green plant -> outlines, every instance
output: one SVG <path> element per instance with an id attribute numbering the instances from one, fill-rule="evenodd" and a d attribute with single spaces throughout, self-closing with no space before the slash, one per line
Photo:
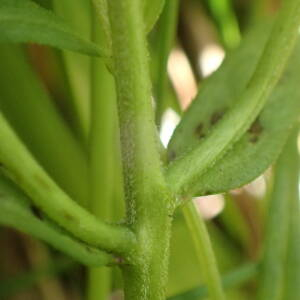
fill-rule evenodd
<path id="1" fill-rule="evenodd" d="M 284 0 L 276 20 L 253 26 L 237 49 L 232 50 L 219 70 L 203 83 L 196 98 L 181 120 L 166 150 L 160 143 L 157 128 L 167 107 L 180 108 L 176 100 L 168 104 L 169 83 L 166 71 L 167 59 L 173 45 L 179 6 L 179 1 L 102 0 L 86 1 L 55 0 L 41 2 L 52 6 L 54 13 L 30 0 L 0 0 L 0 58 L 3 71 L 0 78 L 0 168 L 0 223 L 17 229 L 45 241 L 89 268 L 87 295 L 88 299 L 108 299 L 113 278 L 111 269 L 102 266 L 117 266 L 121 268 L 124 284 L 125 300 L 166 299 L 166 293 L 172 224 L 175 212 L 181 209 L 193 239 L 206 288 L 179 295 L 170 299 L 195 299 L 208 293 L 211 299 L 226 299 L 206 223 L 199 215 L 192 201 L 193 197 L 225 192 L 244 185 L 262 174 L 279 156 L 293 127 L 297 127 L 282 153 L 275 171 L 274 189 L 267 224 L 267 235 L 264 254 L 259 267 L 251 264 L 224 278 L 224 286 L 236 284 L 258 273 L 262 278 L 258 287 L 258 299 L 297 299 L 300 275 L 298 243 L 299 235 L 298 155 L 295 144 L 297 137 L 300 106 L 297 76 L 300 65 L 298 34 L 300 22 L 300 0 Z M 32 42 L 63 49 L 56 53 L 57 73 L 65 98 L 64 104 L 70 121 L 66 123 L 28 62 L 28 54 L 23 48 L 9 43 Z M 233 21 L 225 23 L 216 15 L 224 42 L 231 49 L 239 40 L 235 17 L 227 1 L 224 9 Z M 151 79 L 147 38 L 158 19 L 158 23 L 153 39 L 160 42 L 151 43 L 153 56 L 157 58 Z M 234 42 L 226 33 L 234 26 Z M 126 216 L 122 215 L 123 201 L 126 207 Z M 152 102 L 152 94 L 156 101 L 156 111 Z M 277 291 L 273 288 L 274 282 L 281 289 Z M 280 221 L 280 231 L 275 228 Z"/>

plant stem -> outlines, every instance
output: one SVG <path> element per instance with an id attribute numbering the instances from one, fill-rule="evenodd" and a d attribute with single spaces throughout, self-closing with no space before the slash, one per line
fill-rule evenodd
<path id="1" fill-rule="evenodd" d="M 291 135 L 279 158 L 275 167 L 275 175 L 274 186 L 270 201 L 271 201 L 269 209 L 265 235 L 266 239 L 262 263 L 262 267 L 260 277 L 258 289 L 258 299 L 262 300 L 265 299 L 290 299 L 291 294 L 298 295 L 296 291 L 299 290 L 297 279 L 291 276 L 293 271 L 297 269 L 299 258 L 299 254 L 297 253 L 290 262 L 287 254 L 292 248 L 288 249 L 295 241 L 299 241 L 299 236 L 290 236 L 290 232 L 298 229 L 300 212 L 299 207 L 299 154 L 297 149 L 298 125 Z M 297 285 L 290 284 L 295 281 Z M 283 292 L 288 293 L 283 297 Z M 296 246 L 297 251 L 299 246 Z"/>
<path id="2" fill-rule="evenodd" d="M 222 40 L 225 47 L 229 49 L 233 49 L 239 44 L 241 37 L 237 17 L 236 19 L 235 13 L 232 6 L 232 0 L 210 0 L 206 1 L 210 11 L 218 27 L 220 34 Z"/>
<path id="3" fill-rule="evenodd" d="M 205 223 L 202 217 L 198 212 L 193 201 L 190 201 L 182 208 L 184 216 L 189 228 L 192 235 L 197 252 L 198 258 L 202 271 L 204 275 L 204 279 L 210 295 L 210 299 L 215 300 L 225 300 L 225 295 L 222 286 L 221 278 L 218 269 L 216 260 L 208 233 L 206 227 Z"/>
<path id="4" fill-rule="evenodd" d="M 137 237 L 137 247 L 132 249 L 130 265 L 123 267 L 126 300 L 164 300 L 167 278 L 168 253 L 171 222 L 169 215 L 171 210 L 170 203 L 171 196 L 166 186 L 162 172 L 159 151 L 158 137 L 155 126 L 153 109 L 151 101 L 151 87 L 147 57 L 146 41 L 142 17 L 141 0 L 116 0 L 107 2 L 111 27 L 113 56 L 113 69 L 117 85 L 121 140 L 125 182 L 125 194 L 127 205 L 127 220 Z"/>
<path id="5" fill-rule="evenodd" d="M 113 251 L 119 254 L 125 254 L 132 248 L 135 243 L 135 239 L 131 231 L 126 227 L 119 225 L 118 226 L 99 221 L 97 218 L 81 207 L 62 191 L 35 160 L 10 127 L 4 117 L 0 113 L 0 138 L 3 142 L 0 147 L 1 169 L 18 185 L 28 194 L 33 202 L 46 214 L 64 228 L 86 243 L 96 246 L 108 251 Z"/>
<path id="6" fill-rule="evenodd" d="M 0 224 L 12 227 L 43 241 L 49 244 L 55 248 L 72 257 L 83 264 L 89 266 L 100 266 L 114 263 L 114 258 L 106 253 L 99 250 L 97 248 L 91 247 L 79 241 L 72 237 L 55 225 L 34 215 L 28 198 L 9 180 L 2 175 L 1 174 L 0 179 L 1 198 L 0 205 Z"/>
<path id="7" fill-rule="evenodd" d="M 193 194 L 193 188 L 202 175 L 241 137 L 253 122 L 264 106 L 270 94 L 280 78 L 286 64 L 293 49 L 298 36 L 298 30 L 300 23 L 300 0 L 288 0 L 284 2 L 281 10 L 257 67 L 240 99 L 216 125 L 206 139 L 185 155 L 171 163 L 167 171 L 167 179 L 170 186 L 174 192 L 188 196 Z"/>
<path id="8" fill-rule="evenodd" d="M 116 105 L 116 96 L 114 80 L 112 76 L 106 68 L 105 64 L 102 59 L 93 58 L 91 68 L 92 72 L 91 77 L 91 122 L 90 145 L 90 208 L 92 213 L 101 220 L 111 221 L 113 204 L 115 175 L 114 173 L 115 165 L 115 155 L 116 149 L 115 145 L 116 133 L 116 116 L 117 112 Z M 106 300 L 109 296 L 111 285 L 111 268 L 101 267 L 103 268 L 92 268 L 89 270 L 88 295 L 88 300 Z M 98 22 L 98 16 L 95 11 L 93 15 L 93 24 L 92 29 L 93 37 L 93 41 L 100 45 L 104 39 Z"/>
<path id="9" fill-rule="evenodd" d="M 289 206 L 290 213 L 289 226 L 288 247 L 286 264 L 285 275 L 285 290 L 284 299 L 289 300 L 296 300 L 300 294 L 300 209 L 299 186 L 299 174 L 300 162 L 299 151 L 297 145 L 298 138 L 299 134 L 299 123 L 291 137 L 288 145 L 287 146 L 289 149 L 286 150 L 286 156 L 290 163 L 289 165 L 290 169 L 289 170 L 291 179 L 289 183 L 290 189 L 291 194 L 289 198 L 290 201 Z"/>
<path id="10" fill-rule="evenodd" d="M 294 189 L 290 186 L 293 181 L 293 167 L 294 161 L 291 160 L 290 145 L 287 145 L 279 158 L 275 167 L 275 174 L 274 185 L 269 204 L 265 235 L 264 251 L 262 261 L 262 266 L 258 288 L 258 299 L 280 299 L 283 290 L 284 282 L 284 267 L 286 259 L 286 255 L 288 239 L 289 211 L 289 204 L 290 198 L 293 198 Z"/>
<path id="11" fill-rule="evenodd" d="M 75 112 L 74 118 L 74 122 L 77 126 L 79 134 L 86 145 L 87 142 L 90 123 L 89 117 L 90 101 L 89 103 L 90 89 L 89 85 L 90 79 L 90 58 L 74 53 L 67 51 L 62 51 L 62 55 L 72 94 L 71 100 L 69 104 L 70 110 Z M 57 14 L 63 17 L 78 32 L 87 39 L 90 38 L 90 2 L 86 0 L 71 1 L 73 0 L 52 0 L 53 8 Z"/>
<path id="12" fill-rule="evenodd" d="M 166 3 L 163 12 L 160 18 L 159 27 L 158 38 L 156 41 L 155 45 L 158 57 L 158 66 L 155 71 L 156 71 L 155 79 L 156 83 L 154 86 L 155 87 L 156 105 L 156 123 L 159 127 L 160 124 L 165 102 L 166 102 L 168 84 L 167 65 L 169 55 L 174 42 L 177 26 L 178 16 L 179 0 L 166 1 Z"/>

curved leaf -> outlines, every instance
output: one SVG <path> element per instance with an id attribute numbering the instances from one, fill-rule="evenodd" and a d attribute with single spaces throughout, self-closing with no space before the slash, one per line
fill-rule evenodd
<path id="1" fill-rule="evenodd" d="M 99 47 L 95 44 L 82 38 L 78 35 L 61 19 L 50 11 L 43 8 L 29 0 L 0 0 L 0 42 L 32 42 L 78 52 L 85 54 L 97 56 L 107 56 L 106 50 Z"/>
<path id="2" fill-rule="evenodd" d="M 144 18 L 145 25 L 145 29 L 147 33 L 151 31 L 158 19 L 163 9 L 165 2 L 165 0 L 143 0 Z M 174 1 L 172 0 L 167 0 L 170 1 Z"/>
<path id="3" fill-rule="evenodd" d="M 192 194 L 202 195 L 218 193 L 242 186 L 259 176 L 277 157 L 286 140 L 289 130 L 300 114 L 300 105 L 297 75 L 300 68 L 299 44 L 291 60 L 288 68 L 272 93 L 267 104 L 257 119 L 239 141 L 205 173 L 201 177 L 193 188 Z M 206 81 L 196 99 L 184 116 L 173 136 L 168 148 L 170 160 L 180 156 L 193 147 L 209 133 L 212 127 L 217 124 L 225 112 L 231 108 L 235 101 L 245 88 L 257 64 L 271 27 L 265 25 L 256 29 L 243 41 L 242 45 L 227 58 L 221 68 Z"/>
<path id="4" fill-rule="evenodd" d="M 37 208 L 31 206 L 27 196 L 20 191 L 16 186 L 1 174 L 0 175 L 0 224 L 12 227 L 23 232 L 31 235 L 48 243 L 53 246 L 53 247 L 66 253 L 78 261 L 86 265 L 99 266 L 113 262 L 113 258 L 105 253 L 97 249 L 84 244 L 76 240 L 65 233 L 58 227 L 46 220 Z"/>

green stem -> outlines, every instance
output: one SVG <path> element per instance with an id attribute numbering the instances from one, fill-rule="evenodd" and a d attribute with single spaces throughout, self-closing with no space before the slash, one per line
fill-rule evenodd
<path id="1" fill-rule="evenodd" d="M 151 97 L 151 88 L 146 41 L 142 17 L 141 0 L 116 0 L 107 2 L 111 27 L 113 56 L 113 69 L 117 85 L 121 140 L 125 182 L 125 194 L 127 205 L 127 219 L 137 238 L 137 247 L 132 249 L 131 264 L 123 268 L 126 299 L 135 300 L 161 300 L 165 298 L 165 293 L 167 278 L 168 252 L 171 222 L 170 214 L 170 194 L 166 186 L 162 172 L 159 151 L 158 137 L 155 126 Z"/>
<path id="2" fill-rule="evenodd" d="M 173 0 L 171 1 L 167 1 L 165 5 L 164 10 L 160 18 L 159 24 L 159 28 L 158 37 L 155 41 L 156 50 L 157 54 L 158 67 L 156 68 L 155 77 L 156 83 L 155 87 L 156 105 L 156 123 L 160 126 L 161 118 L 163 113 L 164 105 L 167 101 L 166 97 L 167 97 L 168 82 L 167 67 L 168 59 L 172 46 L 173 46 L 177 27 L 178 16 L 179 0 Z"/>
<path id="3" fill-rule="evenodd" d="M 4 117 L 0 114 L 0 140 L 2 141 L 0 149 L 0 161 L 1 169 L 18 185 L 27 193 L 35 204 L 37 206 L 60 225 L 83 241 L 108 251 L 113 251 L 120 254 L 126 254 L 132 247 L 135 243 L 135 239 L 130 230 L 123 226 L 110 225 L 99 221 L 97 218 L 81 207 L 59 188 L 57 185 L 34 159 L 26 148 L 20 141 L 8 124 Z"/>
<path id="4" fill-rule="evenodd" d="M 279 79 L 294 47 L 298 34 L 298 30 L 300 23 L 300 0 L 288 0 L 284 2 L 276 23 L 255 71 L 240 99 L 214 128 L 205 140 L 199 144 L 185 155 L 172 162 L 167 171 L 167 178 L 170 188 L 177 193 L 187 195 L 192 195 L 195 184 L 204 173 L 242 136 L 263 108 L 269 96 Z"/>
<path id="5" fill-rule="evenodd" d="M 289 149 L 286 154 L 287 158 L 290 162 L 290 167 L 289 171 L 291 180 L 289 181 L 289 185 L 291 194 L 289 198 L 289 207 L 290 213 L 289 226 L 288 247 L 286 264 L 285 283 L 285 289 L 284 300 L 296 300 L 300 294 L 300 208 L 299 185 L 299 174 L 300 162 L 299 151 L 297 145 L 298 136 L 299 132 L 299 126 L 295 131 L 290 140 Z"/>
<path id="6" fill-rule="evenodd" d="M 241 37 L 238 22 L 233 9 L 231 0 L 210 0 L 206 1 L 208 5 L 214 19 L 217 24 L 223 43 L 225 47 L 230 49 L 234 48 L 239 44 Z"/>
<path id="7" fill-rule="evenodd" d="M 90 197 L 90 208 L 92 213 L 101 220 L 111 221 L 114 195 L 115 170 L 115 163 L 116 141 L 115 143 L 116 135 L 116 116 L 117 112 L 116 105 L 116 96 L 114 80 L 112 76 L 107 70 L 103 60 L 95 58 L 92 60 L 91 91 L 91 122 L 90 145 L 90 188 L 91 192 Z M 93 268 L 89 270 L 88 297 L 89 300 L 105 300 L 109 297 L 111 281 L 111 268 Z M 94 12 L 93 17 L 93 41 L 99 44 L 105 39 L 100 32 L 100 26 L 98 22 L 98 16 Z"/>
<path id="8" fill-rule="evenodd" d="M 288 246 L 293 245 L 294 241 L 300 239 L 293 235 L 291 241 L 289 233 L 296 229 L 299 224 L 299 193 L 299 156 L 297 146 L 298 128 L 296 128 L 282 152 L 275 167 L 275 178 L 273 191 L 271 197 L 271 201 L 269 209 L 265 235 L 266 237 L 260 277 L 258 289 L 258 299 L 279 299 L 283 296 L 283 291 L 290 295 L 299 290 L 297 284 L 293 286 L 292 282 L 298 282 L 291 276 L 299 265 L 297 262 L 299 256 L 298 252 L 293 258 L 293 261 L 288 261 L 287 254 L 291 249 L 288 249 Z M 293 222 L 297 221 L 296 225 L 293 229 Z M 293 289 L 290 292 L 289 288 Z M 286 275 L 290 277 L 285 278 Z M 287 271 L 285 274 L 285 268 Z"/>
<path id="9" fill-rule="evenodd" d="M 33 210 L 27 197 L 10 181 L 1 174 L 0 179 L 1 200 L 0 203 L 0 225 L 9 226 L 28 234 L 49 244 L 55 248 L 72 257 L 85 265 L 92 266 L 100 266 L 114 263 L 113 257 L 95 248 L 82 243 L 69 235 L 56 225 L 46 220 L 44 220 L 42 214 L 37 215 L 38 210 L 36 208 Z"/>
<path id="10" fill-rule="evenodd" d="M 290 216 L 289 207 L 289 202 L 294 196 L 294 191 L 298 189 L 298 182 L 295 184 L 294 176 L 298 171 L 297 165 L 294 160 L 294 151 L 293 147 L 295 142 L 295 137 L 293 134 L 293 139 L 286 146 L 278 160 L 275 169 L 275 177 L 273 190 L 271 196 L 265 233 L 265 241 L 261 272 L 258 289 L 258 299 L 280 299 L 284 285 L 284 268 L 286 261 L 286 255 L 288 239 L 289 220 Z"/>
<path id="11" fill-rule="evenodd" d="M 73 121 L 77 126 L 79 134 L 85 144 L 87 144 L 90 121 L 89 117 L 90 101 L 89 103 L 90 89 L 89 85 L 90 79 L 90 58 L 74 53 L 67 51 L 62 51 L 62 54 L 65 70 L 67 74 L 72 94 L 72 98 L 68 99 L 70 101 L 69 106 L 71 111 L 75 112 Z M 58 15 L 63 17 L 72 27 L 84 37 L 88 39 L 90 38 L 90 2 L 86 0 L 71 1 L 73 0 L 52 0 L 54 10 Z"/>
<path id="12" fill-rule="evenodd" d="M 210 299 L 217 300 L 225 300 L 225 295 L 222 286 L 221 278 L 218 269 L 216 260 L 211 243 L 207 229 L 204 221 L 202 217 L 198 212 L 193 201 L 190 201 L 182 208 L 184 216 L 190 230 L 197 251 L 198 259 L 201 269 L 204 275 L 204 279 L 210 295 Z"/>

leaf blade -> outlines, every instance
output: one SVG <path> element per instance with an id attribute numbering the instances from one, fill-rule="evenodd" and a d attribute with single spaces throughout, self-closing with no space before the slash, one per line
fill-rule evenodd
<path id="1" fill-rule="evenodd" d="M 65 22 L 50 11 L 41 7 L 29 0 L 0 0 L 0 42 L 3 43 L 12 42 L 16 43 L 23 42 L 32 42 L 78 52 L 89 55 L 98 56 L 107 56 L 108 54 L 106 50 L 99 47 L 93 43 L 82 38 L 74 32 Z"/>
<path id="2" fill-rule="evenodd" d="M 197 195 L 203 195 L 219 193 L 242 186 L 259 176 L 275 160 L 284 144 L 289 130 L 298 117 L 300 109 L 297 90 L 297 71 L 300 61 L 296 54 L 300 47 L 298 44 L 288 68 L 280 82 L 272 93 L 265 108 L 260 115 L 259 119 L 248 130 L 237 143 L 206 172 L 200 177 L 192 192 Z M 270 28 L 264 26 L 263 32 L 259 26 L 243 43 L 241 47 L 226 60 L 221 68 L 207 81 L 190 109 L 185 115 L 181 124 L 177 129 L 169 145 L 169 156 L 174 156 L 174 152 L 180 155 L 187 151 L 187 145 L 194 146 L 201 139 L 206 136 L 214 125 L 222 118 L 222 114 L 229 110 L 238 96 L 246 86 L 257 63 Z M 284 97 L 287 90 L 290 97 Z M 282 98 L 286 105 L 282 107 Z M 210 101 L 205 101 L 210 94 Z"/>
<path id="3" fill-rule="evenodd" d="M 293 0 L 285 2 L 272 29 L 272 32 L 251 78 L 239 99 L 225 116 L 213 129 L 206 139 L 190 151 L 170 164 L 166 172 L 167 181 L 173 192 L 184 196 L 188 196 L 192 195 L 199 178 L 211 168 L 218 160 L 222 158 L 243 135 L 249 128 L 258 115 L 264 107 L 271 93 L 281 77 L 296 43 L 298 35 L 300 8 L 300 2 Z"/>

